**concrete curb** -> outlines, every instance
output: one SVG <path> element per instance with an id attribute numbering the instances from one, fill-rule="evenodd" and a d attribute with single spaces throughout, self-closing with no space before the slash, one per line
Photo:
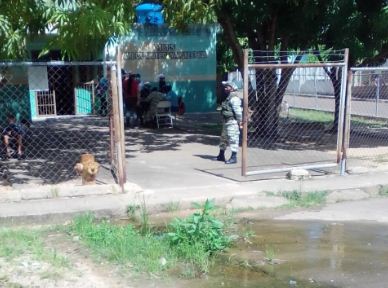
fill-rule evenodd
<path id="1" fill-rule="evenodd" d="M 231 183 L 190 187 L 182 187 L 142 190 L 138 185 L 131 183 L 125 185 L 125 193 L 120 193 L 117 185 L 80 186 L 76 187 L 72 186 L 60 187 L 53 193 L 52 187 L 46 187 L 42 190 L 28 190 L 15 193 L 11 190 L 1 195 L 2 199 L 8 199 L 8 201 L 0 201 L 0 223 L 6 224 L 46 222 L 63 222 L 70 219 L 78 214 L 90 211 L 101 217 L 120 217 L 127 216 L 127 210 L 129 206 L 137 207 L 145 203 L 147 211 L 151 214 L 169 211 L 175 205 L 178 211 L 192 208 L 193 202 L 203 202 L 207 199 L 213 199 L 217 205 L 235 209 L 250 208 L 254 209 L 279 207 L 287 203 L 283 197 L 275 197 L 268 192 L 276 195 L 278 192 L 295 190 L 307 193 L 313 191 L 329 191 L 327 203 L 335 203 L 339 202 L 364 199 L 377 196 L 382 189 L 388 189 L 388 178 L 385 173 L 380 175 L 352 175 L 344 177 L 322 177 L 309 179 L 302 182 L 290 180 L 273 180 L 245 183 Z"/>
<path id="2" fill-rule="evenodd" d="M 115 184 L 87 185 L 63 184 L 56 185 L 47 185 L 31 186 L 28 188 L 18 189 L 14 189 L 10 187 L 3 188 L 5 191 L 0 192 L 0 203 L 5 203 L 20 202 L 24 200 L 32 200 L 53 199 L 58 198 L 81 197 L 101 195 L 117 194 L 121 194 L 121 188 L 119 185 Z M 128 193 L 141 191 L 141 188 L 137 185 L 133 183 L 125 183 L 124 191 Z"/>

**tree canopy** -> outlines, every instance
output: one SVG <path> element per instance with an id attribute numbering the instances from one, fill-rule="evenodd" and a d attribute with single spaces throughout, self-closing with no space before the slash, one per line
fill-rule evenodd
<path id="1" fill-rule="evenodd" d="M 130 1 L 126 0 L 9 0 L 0 0 L 0 38 L 1 44 L 0 57 L 4 59 L 20 59 L 26 57 L 26 47 L 27 41 L 45 34 L 49 35 L 47 44 L 40 55 L 44 55 L 51 49 L 61 50 L 63 57 L 74 60 L 87 60 L 96 59 L 102 52 L 105 44 L 110 37 L 129 33 L 134 17 L 134 10 Z"/>
<path id="2" fill-rule="evenodd" d="M 177 0 L 173 1 L 164 1 L 169 15 L 184 15 L 184 17 L 170 17 L 175 20 L 170 22 L 177 27 L 181 27 L 189 23 L 196 22 L 217 21 L 222 26 L 224 38 L 228 45 L 232 49 L 235 61 L 238 66 L 242 67 L 242 51 L 241 38 L 246 39 L 246 45 L 253 50 L 305 50 L 320 47 L 339 49 L 350 48 L 351 56 L 351 64 L 366 62 L 386 57 L 388 40 L 388 2 L 384 0 L 268 0 L 253 0 L 249 1 L 237 0 L 228 0 L 224 1 L 212 0 L 205 1 L 195 0 Z"/>
<path id="3" fill-rule="evenodd" d="M 219 23 L 223 29 L 223 39 L 232 52 L 235 63 L 241 67 L 242 63 L 242 48 L 247 47 L 256 50 L 293 50 L 320 47 L 339 49 L 347 47 L 351 49 L 351 63 L 374 63 L 386 59 L 388 52 L 388 5 L 387 0 L 253 0 L 249 1 L 239 0 L 176 0 L 172 1 L 162 0 L 165 16 L 168 24 L 179 29 L 185 29 L 189 23 Z M 104 45 L 110 36 L 124 35 L 130 31 L 134 18 L 134 6 L 139 1 L 121 0 L 0 0 L 0 58 L 5 59 L 20 59 L 26 56 L 26 46 L 28 39 L 51 32 L 49 41 L 43 53 L 51 49 L 60 49 L 65 57 L 72 59 L 94 59 L 102 50 Z"/>

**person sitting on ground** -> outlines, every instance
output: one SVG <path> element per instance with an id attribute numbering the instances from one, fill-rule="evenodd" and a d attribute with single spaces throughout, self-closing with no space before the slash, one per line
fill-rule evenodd
<path id="1" fill-rule="evenodd" d="M 8 121 L 8 124 L 5 128 L 2 133 L 4 146 L 5 146 L 6 158 L 8 159 L 14 156 L 15 156 L 19 159 L 22 159 L 23 155 L 22 151 L 23 133 L 24 135 L 22 128 L 18 125 L 16 123 L 16 119 L 14 115 L 10 113 L 7 117 Z M 15 141 L 16 143 L 16 154 L 13 150 L 11 146 L 11 141 Z"/>

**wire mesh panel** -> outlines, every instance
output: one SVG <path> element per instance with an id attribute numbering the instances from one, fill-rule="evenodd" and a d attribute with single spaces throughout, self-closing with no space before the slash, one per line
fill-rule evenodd
<path id="1" fill-rule="evenodd" d="M 346 76 L 346 70 L 345 51 L 334 51 L 326 54 L 324 61 L 318 52 L 273 53 L 265 51 L 246 51 L 246 64 L 244 82 L 244 114 L 245 118 L 243 146 L 243 156 L 242 175 L 248 175 L 288 171 L 296 167 L 315 168 L 336 166 L 340 158 L 340 146 L 342 134 L 343 116 Z"/>
<path id="2" fill-rule="evenodd" d="M 350 112 L 349 149 L 347 154 L 349 161 L 348 168 L 360 165 L 368 167 L 379 167 L 385 164 L 388 160 L 388 67 L 370 67 L 366 68 L 351 68 L 352 72 Z"/>
<path id="3" fill-rule="evenodd" d="M 97 183 L 107 183 L 115 181 L 111 171 L 117 171 L 114 150 L 113 131 L 115 127 L 111 124 L 113 115 L 112 98 L 112 93 L 118 87 L 111 87 L 111 81 L 112 71 L 115 66 L 112 62 L 106 63 L 62 63 L 19 63 L 0 63 L 0 123 L 2 134 L 1 147 L 1 170 L 3 178 L 5 184 L 20 185 L 59 183 L 74 181 L 79 181 L 73 166 L 80 160 L 81 153 L 91 153 L 100 165 L 99 172 L 97 176 Z"/>

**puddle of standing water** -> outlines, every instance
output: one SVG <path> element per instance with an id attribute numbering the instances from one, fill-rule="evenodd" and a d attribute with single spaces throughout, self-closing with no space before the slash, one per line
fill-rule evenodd
<path id="1" fill-rule="evenodd" d="M 198 279 L 187 281 L 185 287 L 205 288 L 216 287 L 260 287 L 264 288 L 297 287 L 326 287 L 377 288 L 388 287 L 388 225 L 369 223 L 294 222 L 282 221 L 254 221 L 241 225 L 241 230 L 255 235 L 240 243 L 229 252 L 229 256 L 213 267 L 206 279 Z M 228 259 L 238 259 L 239 265 L 228 264 Z M 270 265 L 268 259 L 275 259 Z"/>

